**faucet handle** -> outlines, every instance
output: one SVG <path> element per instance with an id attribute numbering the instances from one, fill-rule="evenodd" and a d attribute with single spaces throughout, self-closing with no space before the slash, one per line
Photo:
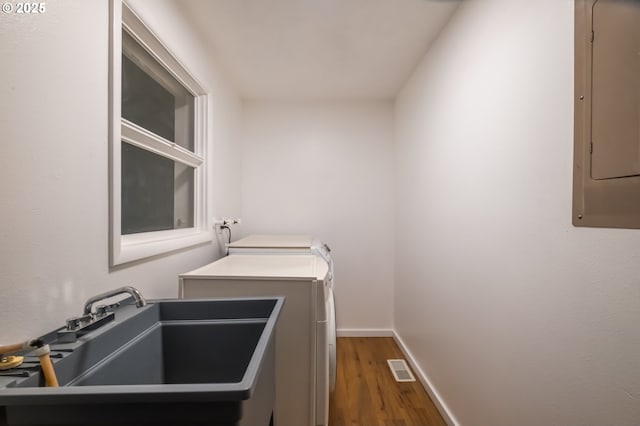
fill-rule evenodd
<path id="1" fill-rule="evenodd" d="M 112 304 L 106 305 L 100 305 L 96 307 L 95 316 L 97 317 L 101 317 L 113 311 L 120 306 L 120 302 L 117 302 Z"/>
<path id="2" fill-rule="evenodd" d="M 77 317 L 73 317 L 66 320 L 66 329 L 69 330 L 74 330 L 78 328 L 79 328 L 80 323 L 78 318 Z"/>
<path id="3" fill-rule="evenodd" d="M 66 329 L 69 330 L 75 330 L 81 327 L 83 322 L 84 323 L 89 322 L 93 319 L 91 314 L 86 314 L 88 315 L 77 316 L 79 317 L 73 317 L 66 320 Z"/>

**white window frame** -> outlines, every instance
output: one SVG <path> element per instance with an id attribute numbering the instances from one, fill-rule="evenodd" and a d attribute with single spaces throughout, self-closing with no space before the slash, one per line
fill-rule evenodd
<path id="1" fill-rule="evenodd" d="M 207 149 L 207 94 L 201 85 L 126 3 L 121 0 L 110 0 L 110 53 L 109 121 L 110 219 L 110 265 L 115 266 L 142 259 L 163 254 L 212 241 L 212 234 L 208 222 L 206 197 Z M 121 235 L 121 148 L 122 140 L 126 142 L 172 160 L 195 168 L 194 173 L 194 226 L 189 228 Z M 137 42 L 194 96 L 194 151 L 192 152 L 145 129 L 121 117 L 121 100 L 122 30 L 126 30 Z"/>

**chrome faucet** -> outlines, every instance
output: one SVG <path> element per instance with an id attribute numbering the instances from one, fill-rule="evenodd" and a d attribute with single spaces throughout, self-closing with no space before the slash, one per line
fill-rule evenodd
<path id="1" fill-rule="evenodd" d="M 105 292 L 92 297 L 87 300 L 85 304 L 84 311 L 84 315 L 91 314 L 93 304 L 99 301 L 121 294 L 130 294 L 133 298 L 137 307 L 139 308 L 145 306 L 146 302 L 144 298 L 141 294 L 136 288 L 129 286 L 125 286 L 120 288 Z"/>
<path id="2" fill-rule="evenodd" d="M 96 313 L 92 312 L 92 308 L 95 303 L 112 297 L 121 294 L 128 294 L 132 296 L 138 309 L 146 305 L 146 301 L 138 290 L 130 286 L 126 286 L 96 295 L 87 300 L 84 307 L 84 313 L 80 316 L 74 317 L 67 319 L 65 327 L 57 331 L 57 336 L 58 342 L 63 343 L 74 342 L 78 337 L 107 323 L 114 320 L 115 316 L 114 311 L 120 304 L 119 302 L 111 305 L 101 305 L 96 308 Z"/>

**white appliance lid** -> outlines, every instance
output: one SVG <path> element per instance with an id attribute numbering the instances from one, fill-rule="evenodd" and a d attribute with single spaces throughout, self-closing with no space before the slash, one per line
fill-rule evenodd
<path id="1" fill-rule="evenodd" d="M 242 278 L 263 279 L 289 279 L 324 280 L 328 272 L 328 265 L 324 260 L 314 255 L 229 255 L 214 262 L 180 276 L 186 278 L 227 278 L 238 279 Z"/>
<path id="2" fill-rule="evenodd" d="M 312 245 L 312 237 L 307 235 L 294 235 L 272 234 L 254 234 L 228 244 L 227 247 L 232 248 L 310 248 Z"/>

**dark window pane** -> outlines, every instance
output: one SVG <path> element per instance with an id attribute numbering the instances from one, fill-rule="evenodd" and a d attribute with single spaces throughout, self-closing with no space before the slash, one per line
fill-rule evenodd
<path id="1" fill-rule="evenodd" d="M 194 227 L 194 169 L 127 143 L 123 142 L 121 160 L 121 231 L 123 235 L 136 233 Z"/>
<path id="2" fill-rule="evenodd" d="M 132 61 L 123 54 L 122 59 L 122 117 L 170 141 L 175 141 L 175 97 L 149 76 Z"/>
<path id="3" fill-rule="evenodd" d="M 195 203 L 194 196 L 194 187 L 195 172 L 194 168 L 176 162 L 175 165 L 174 215 L 174 226 L 176 229 L 194 227 L 194 207 Z"/>
<path id="4" fill-rule="evenodd" d="M 123 30 L 122 53 L 122 117 L 194 153 L 194 119 L 195 99 L 193 95 L 131 36 Z"/>

